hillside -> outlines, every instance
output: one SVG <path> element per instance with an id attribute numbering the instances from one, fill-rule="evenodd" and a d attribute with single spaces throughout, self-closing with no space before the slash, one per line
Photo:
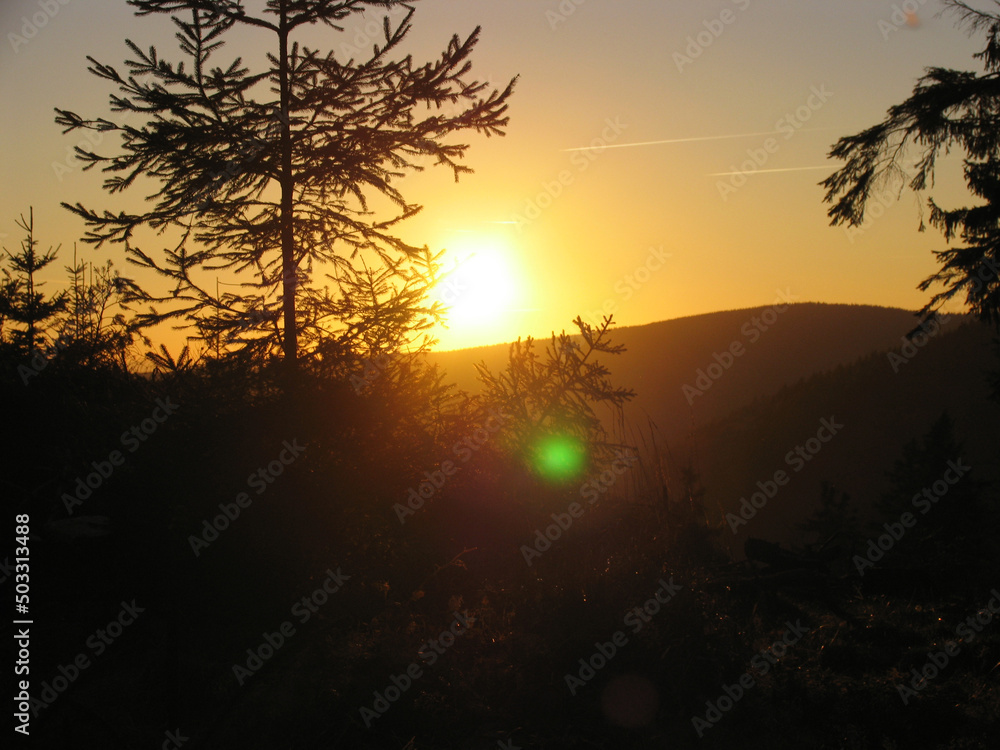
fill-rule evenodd
<path id="1" fill-rule="evenodd" d="M 873 306 L 802 303 L 775 310 L 765 307 L 711 313 L 638 326 L 613 328 L 612 342 L 626 346 L 624 354 L 605 358 L 615 382 L 638 392 L 628 415 L 645 423 L 647 414 L 672 442 L 685 435 L 691 425 L 705 425 L 805 377 L 857 360 L 871 352 L 899 344 L 900 337 L 913 328 L 916 321 L 912 313 L 903 310 Z M 483 361 L 493 372 L 501 369 L 507 360 L 508 345 L 501 345 L 432 354 L 432 361 L 439 363 L 454 383 L 467 390 L 479 389 L 473 365 Z M 731 367 L 719 371 L 716 355 L 725 363 L 725 354 L 736 342 L 744 353 L 733 357 Z M 683 391 L 685 384 L 695 388 L 708 382 L 701 395 Z M 699 381 L 699 371 L 711 370 L 718 378 Z"/>
<path id="2" fill-rule="evenodd" d="M 1000 481 L 1000 407 L 989 401 L 988 372 L 997 368 L 989 331 L 966 318 L 951 317 L 931 336 L 904 350 L 903 337 L 916 323 L 912 312 L 884 307 L 803 303 L 773 311 L 767 307 L 714 313 L 614 330 L 613 342 L 626 346 L 625 354 L 604 358 L 615 383 L 633 388 L 638 394 L 625 410 L 634 443 L 654 424 L 670 491 L 676 493 L 681 466 L 692 459 L 706 490 L 706 507 L 713 521 L 720 522 L 775 472 L 784 469 L 792 479 L 734 539 L 726 529 L 722 544 L 739 557 L 745 534 L 791 543 L 802 541 L 794 526 L 813 511 L 823 479 L 852 495 L 864 512 L 886 487 L 886 474 L 906 443 L 924 434 L 935 419 L 946 411 L 956 420 L 956 431 L 981 477 Z M 432 354 L 454 382 L 467 389 L 477 389 L 473 365 L 480 360 L 497 372 L 507 359 L 507 345 Z M 825 418 L 845 426 L 814 456 L 785 462 L 788 453 L 815 436 Z"/>
<path id="3" fill-rule="evenodd" d="M 990 399 L 990 373 L 998 369 L 989 331 L 977 323 L 967 321 L 932 338 L 905 363 L 895 357 L 898 350 L 874 352 L 858 361 L 809 378 L 698 430 L 695 440 L 699 465 L 706 485 L 708 506 L 718 517 L 738 507 L 740 498 L 757 490 L 756 482 L 770 480 L 776 470 L 785 470 L 791 478 L 751 523 L 740 527 L 741 536 L 748 534 L 792 543 L 800 539 L 793 526 L 811 513 L 819 499 L 820 481 L 826 479 L 851 495 L 864 512 L 888 486 L 886 475 L 901 454 L 904 444 L 924 435 L 941 414 L 947 412 L 955 422 L 955 433 L 964 446 L 963 457 L 980 480 L 1000 482 L 1000 405 Z M 788 453 L 817 435 L 822 420 L 831 418 L 842 427 L 820 450 L 804 459 Z M 735 547 L 743 549 L 741 537 Z"/>

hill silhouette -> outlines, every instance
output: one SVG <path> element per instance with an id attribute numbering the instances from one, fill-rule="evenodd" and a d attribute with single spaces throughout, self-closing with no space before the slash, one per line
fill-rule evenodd
<path id="1" fill-rule="evenodd" d="M 626 347 L 624 354 L 607 360 L 616 382 L 638 392 L 629 409 L 632 416 L 648 415 L 672 442 L 686 434 L 690 427 L 708 424 L 758 399 L 778 392 L 783 386 L 895 345 L 917 323 L 912 312 L 878 306 L 797 303 L 770 314 L 771 306 L 717 312 L 646 324 L 612 329 L 613 341 Z M 478 388 L 474 365 L 482 361 L 494 372 L 506 363 L 508 344 L 435 353 L 430 356 L 459 387 L 475 392 Z M 709 387 L 700 394 L 684 395 L 684 385 L 698 388 L 699 372 L 713 368 L 735 342 L 743 346 L 743 354 L 735 357 L 719 378 L 708 378 Z"/>
<path id="2" fill-rule="evenodd" d="M 968 456 L 984 478 L 997 480 L 999 408 L 989 401 L 988 373 L 996 367 L 989 330 L 966 317 L 950 316 L 908 345 L 905 338 L 918 322 L 911 311 L 877 306 L 800 303 L 778 309 L 768 306 L 706 314 L 613 330 L 613 341 L 627 348 L 620 356 L 602 358 L 616 384 L 633 388 L 638 394 L 625 408 L 626 421 L 633 427 L 627 438 L 639 444 L 641 432 L 654 430 L 661 447 L 668 493 L 677 491 L 682 466 L 690 462 L 699 473 L 706 491 L 705 505 L 712 521 L 719 523 L 780 469 L 790 477 L 759 515 L 732 535 L 727 525 L 722 542 L 739 558 L 745 534 L 793 544 L 803 541 L 795 526 L 813 511 L 824 479 L 852 495 L 864 515 L 886 486 L 886 474 L 906 442 L 921 435 L 945 411 L 955 419 L 958 438 L 970 447 Z M 481 361 L 495 373 L 506 363 L 508 345 L 489 346 L 430 355 L 461 388 L 476 391 L 475 364 Z M 829 418 L 844 427 L 815 455 L 785 457 L 814 435 Z"/>

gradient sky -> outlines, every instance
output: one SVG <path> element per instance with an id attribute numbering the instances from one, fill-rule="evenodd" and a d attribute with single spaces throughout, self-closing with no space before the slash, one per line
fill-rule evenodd
<path id="1" fill-rule="evenodd" d="M 770 304 L 780 290 L 802 301 L 874 304 L 916 309 L 928 298 L 914 287 L 937 268 L 931 251 L 945 246 L 936 231 L 918 232 L 918 205 L 910 192 L 859 233 L 829 226 L 820 181 L 837 167 L 825 157 L 834 140 L 880 121 L 889 106 L 904 99 L 926 66 L 982 70 L 971 56 L 981 44 L 957 28 L 953 16 L 938 18 L 938 0 L 911 0 L 917 13 L 901 24 L 900 3 L 877 0 L 562 0 L 418 0 L 410 46 L 418 62 L 437 55 L 452 35 L 484 27 L 473 72 L 500 85 L 519 74 L 506 138 L 471 137 L 467 163 L 477 171 L 458 182 L 440 168 L 404 180 L 403 194 L 426 207 L 400 230 L 410 243 L 502 260 L 514 281 L 501 316 L 485 320 L 465 314 L 440 336 L 442 349 L 477 345 L 572 328 L 572 318 L 614 308 L 617 324 L 632 325 L 712 311 Z M 4 0 L 0 8 L 0 134 L 0 241 L 14 251 L 21 237 L 13 221 L 32 206 L 41 247 L 62 243 L 61 261 L 68 261 L 83 223 L 58 206 L 61 201 L 115 209 L 129 205 L 102 193 L 98 171 L 56 170 L 80 136 L 63 136 L 53 120 L 56 105 L 88 117 L 104 114 L 110 88 L 87 72 L 86 54 L 118 67 L 128 55 L 125 36 L 173 61 L 180 60 L 166 17 L 135 18 L 122 0 Z M 345 34 L 312 28 L 301 39 L 310 46 L 339 50 L 365 37 L 365 17 L 347 20 Z M 934 194 L 946 204 L 965 201 L 960 175 L 953 163 Z M 264 44 L 233 36 L 230 47 L 256 71 L 263 66 Z M 124 265 L 121 249 L 80 248 L 81 257 Z M 32 17 L 46 21 L 29 40 L 23 28 Z M 735 175 L 756 154 L 755 174 Z M 45 275 L 61 283 L 60 270 Z"/>

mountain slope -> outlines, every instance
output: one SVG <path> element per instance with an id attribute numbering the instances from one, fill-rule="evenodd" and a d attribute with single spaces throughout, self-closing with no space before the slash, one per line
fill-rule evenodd
<path id="1" fill-rule="evenodd" d="M 705 425 L 803 378 L 854 361 L 867 354 L 899 344 L 901 338 L 916 322 L 912 313 L 897 309 L 870 306 L 803 303 L 776 308 L 764 307 L 705 314 L 639 326 L 612 329 L 611 342 L 626 346 L 626 352 L 615 357 L 603 357 L 616 384 L 633 388 L 638 394 L 629 409 L 629 416 L 644 423 L 647 414 L 673 442 L 685 434 L 691 425 Z M 479 390 L 473 364 L 482 361 L 495 372 L 503 368 L 508 356 L 507 344 L 431 354 L 431 361 L 439 363 L 451 379 L 466 390 Z M 684 391 L 685 385 L 703 393 Z M 539 341 L 537 346 L 544 347 L 547 341 Z"/>
<path id="2" fill-rule="evenodd" d="M 603 358 L 614 383 L 633 388 L 638 394 L 625 413 L 634 430 L 647 433 L 654 424 L 670 491 L 677 492 L 681 465 L 692 459 L 706 490 L 706 507 L 715 522 L 721 521 L 762 486 L 774 490 L 775 472 L 784 471 L 789 480 L 735 536 L 726 527 L 723 542 L 738 554 L 746 534 L 788 542 L 800 541 L 795 525 L 811 513 L 819 499 L 820 480 L 832 481 L 866 509 L 886 489 L 886 474 L 907 442 L 921 436 L 944 410 L 949 412 L 980 478 L 1000 481 L 1000 406 L 989 400 L 988 372 L 998 369 L 988 329 L 966 318 L 953 315 L 929 336 L 905 345 L 903 337 L 917 322 L 911 312 L 883 307 L 804 303 L 783 307 L 728 311 L 613 330 L 612 341 L 626 346 L 625 354 Z M 477 388 L 472 364 L 483 360 L 495 373 L 504 366 L 509 348 L 500 346 L 433 354 L 452 380 L 470 391 Z M 801 445 L 806 455 L 793 453 Z"/>
<path id="3" fill-rule="evenodd" d="M 990 399 L 990 374 L 999 369 L 989 329 L 969 320 L 927 340 L 923 347 L 905 350 L 908 360 L 897 349 L 872 353 L 856 363 L 816 375 L 707 426 L 695 435 L 698 463 L 707 490 L 706 504 L 715 520 L 739 509 L 741 499 L 758 490 L 758 482 L 767 483 L 781 469 L 790 479 L 746 525 L 738 525 L 737 549 L 741 549 L 743 535 L 760 536 L 792 543 L 800 538 L 794 527 L 815 509 L 823 478 L 850 494 L 865 513 L 888 486 L 886 476 L 907 442 L 922 437 L 941 414 L 947 412 L 955 422 L 955 433 L 964 448 L 961 457 L 980 479 L 1000 484 L 1000 405 Z M 824 419 L 838 425 L 833 436 L 827 431 L 809 446 L 807 440 L 816 438 Z M 802 445 L 805 456 L 793 452 Z"/>

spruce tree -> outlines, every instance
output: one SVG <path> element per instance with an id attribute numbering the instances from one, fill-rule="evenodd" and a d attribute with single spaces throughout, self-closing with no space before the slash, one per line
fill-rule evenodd
<path id="1" fill-rule="evenodd" d="M 5 279 L 3 285 L 3 316 L 22 327 L 9 332 L 9 339 L 17 351 L 25 355 L 32 355 L 46 343 L 47 323 L 66 308 L 68 301 L 65 291 L 47 298 L 41 290 L 44 283 L 37 280 L 37 273 L 55 261 L 59 246 L 40 254 L 37 249 L 38 243 L 34 235 L 33 208 L 29 208 L 29 215 L 27 219 L 22 214 L 16 224 L 27 233 L 16 255 L 4 247 L 10 269 L 4 269 Z"/>
<path id="2" fill-rule="evenodd" d="M 890 108 L 884 121 L 838 141 L 828 154 L 847 163 L 821 183 L 828 190 L 824 200 L 832 205 L 828 212 L 833 225 L 861 226 L 873 196 L 887 191 L 899 193 L 905 185 L 920 194 L 933 185 L 938 158 L 953 149 L 965 152 L 964 170 L 967 186 L 979 203 L 967 207 L 945 208 L 928 198 L 928 222 L 942 232 L 946 241 L 961 240 L 961 245 L 934 252 L 942 267 L 918 285 L 921 292 L 940 284 L 945 288 L 932 296 L 920 313 L 926 316 L 933 315 L 954 297 L 962 297 L 979 319 L 1000 328 L 1000 130 L 995 126 L 1000 112 L 1000 14 L 977 10 L 958 0 L 942 0 L 946 8 L 956 13 L 969 32 L 985 32 L 986 44 L 975 56 L 983 63 L 983 74 L 935 67 L 928 68 L 907 100 Z M 920 230 L 925 226 L 921 215 Z"/>
<path id="3" fill-rule="evenodd" d="M 482 363 L 476 365 L 478 376 L 483 385 L 483 395 L 477 399 L 483 416 L 490 410 L 506 414 L 504 437 L 508 449 L 516 455 L 531 455 L 536 466 L 547 463 L 544 453 L 553 445 L 556 459 L 564 459 L 567 465 L 588 460 L 598 465 L 613 458 L 615 449 L 623 446 L 609 442 L 602 422 L 594 411 L 594 405 L 604 404 L 616 411 L 619 417 L 624 404 L 636 396 L 633 390 L 613 385 L 608 368 L 595 358 L 600 354 L 616 355 L 625 351 L 624 346 L 610 343 L 611 317 L 606 317 L 600 326 L 591 326 L 579 316 L 573 321 L 579 330 L 582 343 L 576 342 L 564 331 L 558 335 L 553 334 L 542 359 L 538 355 L 533 337 L 510 344 L 508 362 L 504 371 L 494 374 Z"/>
<path id="4" fill-rule="evenodd" d="M 270 352 L 280 348 L 286 361 L 293 362 L 300 351 L 300 333 L 317 320 L 317 310 L 301 310 L 303 298 L 318 299 L 309 286 L 321 264 L 333 269 L 334 290 L 318 317 L 337 311 L 338 280 L 363 278 L 365 267 L 400 268 L 400 260 L 421 258 L 426 253 L 395 235 L 396 225 L 421 209 L 402 195 L 396 181 L 428 159 L 459 174 L 472 171 L 462 163 L 468 144 L 448 142 L 449 136 L 463 131 L 502 136 L 513 80 L 500 92 L 470 77 L 471 54 L 481 34 L 478 28 L 463 40 L 455 35 L 437 60 L 419 65 L 401 52 L 415 9 L 401 0 L 267 0 L 260 16 L 251 15 L 240 0 L 128 0 L 140 16 L 166 13 L 176 26 L 180 50 L 188 61 L 175 64 L 129 40 L 125 74 L 90 57 L 90 72 L 118 87 L 110 107 L 121 119 L 88 119 L 58 108 L 56 121 L 68 131 L 82 128 L 120 134 L 121 154 L 106 157 L 77 146 L 85 170 L 98 165 L 108 176 L 103 185 L 110 194 L 125 191 L 145 177 L 158 184 L 150 209 L 136 213 L 96 211 L 79 204 L 63 204 L 88 223 L 87 242 L 123 242 L 130 261 L 166 277 L 172 288 L 164 294 L 144 293 L 150 308 L 135 320 L 141 326 L 175 318 L 202 328 L 225 325 Z M 308 26 L 319 25 L 343 32 L 343 22 L 368 10 L 390 11 L 382 26 L 383 38 L 357 60 L 299 46 L 295 33 Z M 217 65 L 222 43 L 240 28 L 271 37 L 265 68 L 254 73 L 239 57 Z M 141 227 L 175 232 L 176 244 L 157 253 L 136 243 L 134 235 Z M 214 281 L 219 270 L 241 274 L 246 283 L 240 294 L 216 295 Z M 396 207 L 389 215 L 376 216 L 376 204 Z M 398 24 L 389 20 L 397 7 L 406 10 Z"/>
<path id="5" fill-rule="evenodd" d="M 137 294 L 135 284 L 119 274 L 110 259 L 104 265 L 78 260 L 75 246 L 73 264 L 65 267 L 69 280 L 65 313 L 62 317 L 61 334 L 64 346 L 72 352 L 72 357 L 77 363 L 85 365 L 112 364 L 126 365 L 126 353 L 133 340 L 133 332 L 125 319 L 126 301 Z"/>
<path id="6" fill-rule="evenodd" d="M 882 517 L 872 525 L 872 533 L 877 536 L 886 532 L 883 523 L 899 523 L 904 512 L 911 514 L 913 522 L 887 555 L 886 565 L 907 567 L 969 565 L 980 561 L 984 552 L 992 545 L 992 529 L 996 522 L 985 498 L 984 486 L 976 477 L 976 467 L 968 464 L 963 446 L 955 437 L 953 419 L 946 413 L 937 419 L 925 435 L 906 444 L 888 476 L 892 486 L 877 500 L 876 507 Z"/>

